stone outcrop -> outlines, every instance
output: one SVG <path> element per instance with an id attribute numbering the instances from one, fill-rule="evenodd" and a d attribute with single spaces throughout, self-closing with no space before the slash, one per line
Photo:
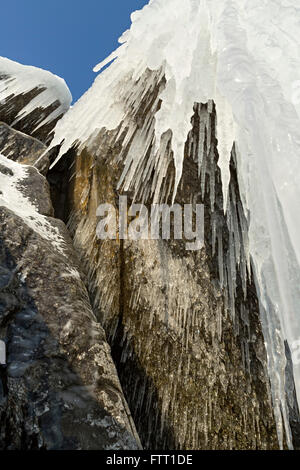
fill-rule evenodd
<path id="1" fill-rule="evenodd" d="M 8 180 L 18 171 L 19 163 L 5 163 L 2 157 L 0 171 L 8 183 L 2 184 L 0 196 L 0 339 L 7 344 L 6 366 L 0 366 L 0 449 L 140 449 L 139 439 L 123 394 L 104 331 L 95 318 L 84 283 L 84 278 L 82 274 L 66 228 L 62 222 L 52 217 L 53 213 L 47 182 L 33 167 L 27 167 L 26 176 L 17 186 L 20 195 L 36 208 L 38 221 L 48 229 L 49 236 L 44 238 L 43 233 L 32 229 L 31 221 L 15 212 L 7 203 L 10 184 Z M 16 145 L 15 155 L 19 148 L 27 148 L 28 142 L 34 142 L 24 136 L 24 143 L 18 142 L 22 137 L 15 132 Z"/>
<path id="2" fill-rule="evenodd" d="M 39 69 L 35 67 L 23 65 L 0 56 L 0 120 L 13 127 L 13 128 L 38 139 L 47 144 L 52 140 L 52 133 L 58 120 L 62 117 L 69 108 L 72 98 L 71 94 L 64 80 L 47 71 Z"/>

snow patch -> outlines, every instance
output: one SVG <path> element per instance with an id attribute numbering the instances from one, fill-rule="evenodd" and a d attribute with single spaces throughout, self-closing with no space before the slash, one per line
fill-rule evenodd
<path id="1" fill-rule="evenodd" d="M 46 240 L 51 242 L 52 246 L 57 250 L 64 254 L 64 247 L 65 243 L 59 232 L 59 230 L 51 224 L 47 218 L 39 213 L 37 208 L 22 192 L 22 181 L 26 180 L 28 173 L 28 167 L 14 162 L 0 154 L 0 165 L 6 168 L 5 173 L 0 170 L 0 207 L 3 206 L 7 208 L 20 217 L 27 226 Z"/>

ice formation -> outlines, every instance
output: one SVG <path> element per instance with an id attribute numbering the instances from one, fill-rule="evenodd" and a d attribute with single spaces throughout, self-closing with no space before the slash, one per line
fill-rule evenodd
<path id="1" fill-rule="evenodd" d="M 185 143 L 190 130 L 194 103 L 205 103 L 212 99 L 216 103 L 219 162 L 222 176 L 225 205 L 224 210 L 230 211 L 227 201 L 230 157 L 234 141 L 236 148 L 239 184 L 245 212 L 249 218 L 249 249 L 260 299 L 263 324 L 266 339 L 274 404 L 280 441 L 283 441 L 282 418 L 286 428 L 287 442 L 291 445 L 285 399 L 284 371 L 285 367 L 284 340 L 288 341 L 294 360 L 294 372 L 297 395 L 300 403 L 300 364 L 297 353 L 300 342 L 300 219 L 298 215 L 300 196 L 300 10 L 299 0 L 157 0 L 150 0 L 148 5 L 132 15 L 132 26 L 120 39 L 121 46 L 94 69 L 98 71 L 111 62 L 110 66 L 97 77 L 93 86 L 65 116 L 58 124 L 52 145 L 62 144 L 58 159 L 73 145 L 83 147 L 91 143 L 101 129 L 120 129 L 119 136 L 127 128 L 125 164 L 121 182 L 125 189 L 142 185 L 148 173 L 140 166 L 147 154 L 150 162 L 163 170 L 163 159 L 171 133 L 171 143 L 176 170 L 174 194 L 181 177 Z M 149 119 L 138 128 L 129 124 L 147 93 L 159 86 L 158 96 L 152 106 L 153 120 Z M 199 142 L 199 164 L 202 160 L 203 145 Z M 146 70 L 155 71 L 144 80 Z"/>
<path id="2" fill-rule="evenodd" d="M 23 95 L 37 88 L 40 90 L 39 94 L 32 99 L 15 117 L 14 125 L 37 108 L 45 109 L 59 101 L 59 106 L 37 125 L 36 130 L 44 125 L 56 120 L 60 116 L 64 114 L 69 108 L 72 101 L 72 96 L 64 80 L 61 78 L 47 71 L 31 66 L 26 66 L 0 56 L 0 103 L 5 101 L 12 96 L 16 96 Z"/>
<path id="3" fill-rule="evenodd" d="M 0 207 L 5 207 L 21 218 L 24 223 L 31 229 L 37 233 L 43 238 L 51 242 L 53 247 L 62 253 L 64 253 L 64 241 L 57 228 L 50 224 L 49 220 L 38 212 L 38 209 L 35 205 L 24 193 L 22 182 L 25 182 L 27 177 L 28 167 L 12 161 L 0 154 Z"/>

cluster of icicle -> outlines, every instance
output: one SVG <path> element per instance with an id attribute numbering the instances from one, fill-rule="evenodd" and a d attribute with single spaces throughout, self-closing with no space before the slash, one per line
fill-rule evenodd
<path id="1" fill-rule="evenodd" d="M 300 295 L 300 219 L 298 215 L 300 192 L 300 10 L 299 0 L 178 0 L 150 0 L 148 5 L 132 15 L 132 26 L 120 39 L 121 46 L 94 70 L 99 71 L 111 62 L 110 66 L 97 77 L 93 86 L 65 116 L 58 124 L 52 145 L 62 144 L 58 159 L 73 145 L 83 147 L 92 142 L 101 129 L 119 129 L 119 135 L 128 130 L 123 146 L 126 150 L 125 165 L 121 181 L 124 189 L 142 187 L 154 167 L 162 177 L 154 183 L 152 195 L 159 194 L 158 185 L 162 182 L 165 170 L 165 152 L 173 155 L 176 171 L 174 194 L 180 181 L 184 155 L 184 148 L 191 125 L 194 103 L 215 102 L 218 122 L 217 128 L 219 161 L 222 177 L 225 209 L 234 224 L 234 215 L 227 204 L 230 156 L 234 141 L 237 156 L 239 185 L 244 208 L 249 217 L 249 250 L 252 260 L 260 301 L 267 348 L 275 411 L 281 445 L 283 440 L 282 419 L 285 423 L 288 446 L 292 446 L 286 413 L 284 372 L 285 368 L 284 340 L 288 341 L 292 354 L 300 343 L 300 321 L 299 317 Z M 141 103 L 158 86 L 149 116 L 155 116 L 134 128 L 130 124 Z M 300 364 L 294 359 L 294 372 L 297 395 L 300 402 Z M 148 80 L 143 79 L 147 70 L 154 71 Z M 198 150 L 200 162 L 203 149 L 200 143 Z M 171 137 L 171 149 L 168 145 Z"/>
<path id="2" fill-rule="evenodd" d="M 0 56 L 0 104 L 5 102 L 11 98 L 28 93 L 34 90 L 39 90 L 34 98 L 30 100 L 28 104 L 24 106 L 15 117 L 14 125 L 38 108 L 42 110 L 47 108 L 54 104 L 58 104 L 54 110 L 48 114 L 46 118 L 39 123 L 35 131 L 46 124 L 50 123 L 65 113 L 69 108 L 72 101 L 72 96 L 64 80 L 61 78 L 47 71 L 31 66 L 26 66 Z"/>

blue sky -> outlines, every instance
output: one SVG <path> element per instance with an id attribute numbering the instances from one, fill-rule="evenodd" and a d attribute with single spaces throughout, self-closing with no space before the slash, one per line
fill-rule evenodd
<path id="1" fill-rule="evenodd" d="M 92 68 L 114 50 L 118 45 L 118 37 L 130 26 L 130 15 L 132 11 L 142 8 L 149 1 L 145 0 L 9 0 L 1 3 L 0 54 L 1 55 L 25 64 L 37 66 L 49 70 L 65 79 L 75 100 L 79 98 L 91 85 L 95 77 Z"/>

